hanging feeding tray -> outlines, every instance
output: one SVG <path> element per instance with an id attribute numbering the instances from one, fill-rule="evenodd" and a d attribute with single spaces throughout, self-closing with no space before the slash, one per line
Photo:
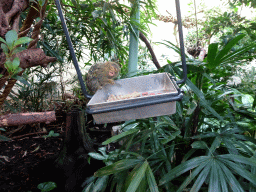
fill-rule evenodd
<path id="1" fill-rule="evenodd" d="M 176 112 L 176 101 L 181 100 L 183 95 L 177 85 L 184 83 L 187 77 L 187 72 L 184 49 L 181 19 L 179 0 L 175 0 L 176 4 L 177 17 L 179 33 L 180 44 L 183 74 L 183 79 L 176 82 L 168 73 L 151 74 L 151 75 L 123 79 L 115 81 L 115 85 L 106 85 L 100 90 L 99 90 L 92 96 L 87 93 L 82 77 L 74 51 L 73 47 L 66 25 L 61 8 L 59 0 L 55 0 L 64 32 L 66 36 L 71 56 L 72 56 L 73 62 L 76 69 L 83 94 L 86 98 L 90 99 L 86 109 L 87 113 L 92 114 L 96 123 L 100 124 L 104 123 L 124 121 L 134 119 L 138 119 L 172 114 Z"/>
<path id="2" fill-rule="evenodd" d="M 97 91 L 87 105 L 87 113 L 92 114 L 96 123 L 99 124 L 113 122 L 117 122 L 129 120 L 134 119 L 140 119 L 145 118 L 172 114 L 176 112 L 176 101 L 182 99 L 182 95 L 179 91 L 175 81 L 172 79 L 168 73 L 161 73 L 155 74 L 118 80 L 116 80 L 114 85 L 105 85 L 102 89 Z"/>

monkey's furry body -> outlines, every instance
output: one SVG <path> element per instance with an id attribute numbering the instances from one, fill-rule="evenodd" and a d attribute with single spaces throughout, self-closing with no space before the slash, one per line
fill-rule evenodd
<path id="1" fill-rule="evenodd" d="M 120 67 L 118 63 L 107 61 L 109 62 L 101 63 L 97 63 L 91 66 L 91 67 L 88 72 L 87 77 L 86 83 L 87 87 L 91 93 L 91 94 L 95 94 L 98 89 L 100 89 L 107 84 L 114 84 L 114 80 L 113 79 L 117 77 L 120 71 Z"/>

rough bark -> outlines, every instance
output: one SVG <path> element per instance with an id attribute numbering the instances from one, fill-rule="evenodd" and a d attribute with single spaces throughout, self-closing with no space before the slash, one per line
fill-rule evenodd
<path id="1" fill-rule="evenodd" d="M 48 0 L 46 0 L 44 5 L 41 9 L 36 3 L 33 3 L 20 30 L 19 28 L 20 18 L 20 14 L 24 11 L 29 7 L 29 0 L 0 0 L 0 37 L 5 38 L 5 34 L 10 30 L 15 30 L 18 34 L 19 38 L 27 35 L 31 28 L 37 17 L 40 17 L 40 20 L 34 24 L 31 36 L 32 40 L 29 44 L 27 49 L 13 56 L 13 58 L 18 57 L 20 60 L 20 67 L 24 70 L 17 75 L 21 76 L 25 69 L 36 66 L 40 66 L 45 67 L 51 62 L 56 61 L 56 58 L 46 56 L 42 49 L 36 48 L 37 43 L 39 39 L 40 31 L 43 21 L 46 16 L 46 8 Z M 4 91 L 0 97 L 0 106 L 1 106 L 9 94 L 17 80 L 15 79 L 9 78 L 9 74 L 4 65 L 7 58 L 0 47 L 0 72 L 3 76 L 0 80 L 0 89 L 2 89 L 6 83 L 7 84 Z"/>
<path id="2" fill-rule="evenodd" d="M 40 112 L 22 113 L 14 114 L 2 115 L 0 118 L 0 127 L 5 126 L 14 126 L 26 124 L 35 123 L 49 123 L 56 120 L 55 111 L 50 111 L 46 112 Z"/>

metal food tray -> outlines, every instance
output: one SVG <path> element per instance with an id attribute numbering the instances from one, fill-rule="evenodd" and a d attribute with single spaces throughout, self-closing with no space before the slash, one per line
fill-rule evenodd
<path id="1" fill-rule="evenodd" d="M 176 111 L 176 101 L 182 99 L 183 95 L 178 88 L 175 81 L 171 78 L 170 74 L 166 73 L 160 73 L 158 74 L 153 74 L 149 75 L 116 80 L 114 85 L 106 85 L 101 89 L 97 91 L 87 105 L 87 113 L 92 114 L 95 121 L 98 124 L 124 121 L 134 119 L 139 119 L 158 116 L 174 114 Z M 133 98 L 114 101 L 107 101 L 107 100 L 111 94 L 116 95 L 126 95 L 134 92 L 140 93 L 140 97 Z M 146 92 L 149 94 L 145 96 L 141 94 Z M 156 95 L 150 95 L 150 93 L 154 93 Z"/>

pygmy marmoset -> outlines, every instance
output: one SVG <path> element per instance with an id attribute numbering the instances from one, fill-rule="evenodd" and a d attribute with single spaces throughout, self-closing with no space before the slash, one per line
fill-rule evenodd
<path id="1" fill-rule="evenodd" d="M 87 77 L 86 83 L 87 87 L 91 93 L 91 94 L 95 94 L 95 92 L 99 89 L 100 89 L 107 84 L 114 84 L 114 80 L 113 79 L 117 77 L 120 71 L 120 65 L 114 62 L 108 61 L 104 63 L 97 63 L 91 66 L 91 67 L 88 72 Z"/>

